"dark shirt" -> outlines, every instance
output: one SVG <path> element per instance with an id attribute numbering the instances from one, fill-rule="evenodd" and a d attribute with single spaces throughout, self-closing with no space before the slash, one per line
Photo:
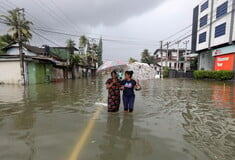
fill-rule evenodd
<path id="1" fill-rule="evenodd" d="M 122 87 L 123 85 L 124 87 L 123 95 L 126 96 L 134 96 L 135 94 L 134 95 L 134 90 L 136 83 L 136 81 L 134 80 L 126 81 L 128 80 L 123 80 L 121 83 Z"/>

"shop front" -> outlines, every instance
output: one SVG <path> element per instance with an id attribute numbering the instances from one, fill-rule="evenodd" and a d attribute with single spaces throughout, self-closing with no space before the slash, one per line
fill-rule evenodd
<path id="1" fill-rule="evenodd" d="M 214 58 L 214 69 L 215 71 L 222 70 L 234 71 L 235 69 L 234 61 L 235 59 L 235 45 L 230 45 L 232 46 L 228 46 L 226 47 L 220 48 L 213 50 L 212 54 Z"/>

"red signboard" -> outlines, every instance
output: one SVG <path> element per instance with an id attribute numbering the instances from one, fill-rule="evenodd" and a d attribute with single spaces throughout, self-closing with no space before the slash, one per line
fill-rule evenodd
<path id="1" fill-rule="evenodd" d="M 221 70 L 226 70 L 233 71 L 234 67 L 234 54 L 229 54 L 225 55 L 217 56 L 215 58 L 214 70 L 216 71 Z"/>

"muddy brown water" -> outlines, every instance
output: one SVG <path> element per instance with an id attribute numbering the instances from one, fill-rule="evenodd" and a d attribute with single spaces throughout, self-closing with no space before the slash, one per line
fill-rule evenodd
<path id="1" fill-rule="evenodd" d="M 86 160 L 172 160 L 235 160 L 235 83 L 230 82 L 202 81 L 175 79 L 167 79 L 165 80 L 151 80 L 142 82 L 143 89 L 136 93 L 136 102 L 134 114 L 124 114 L 122 110 L 118 113 L 112 114 L 107 113 L 104 106 L 92 129 L 77 159 Z M 97 108 L 96 102 L 102 102 L 107 93 L 104 87 L 105 78 L 98 78 L 94 79 L 84 79 L 73 81 L 67 81 L 62 83 L 48 84 L 32 85 L 25 88 L 21 86 L 0 85 L 0 160 L 68 160 L 73 150 L 76 143 L 79 142 L 80 138 Z"/>

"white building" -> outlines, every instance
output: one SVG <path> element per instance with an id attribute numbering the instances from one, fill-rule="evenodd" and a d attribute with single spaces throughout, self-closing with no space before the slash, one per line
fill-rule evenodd
<path id="1" fill-rule="evenodd" d="M 227 65 L 233 66 L 234 62 L 234 54 L 230 55 L 228 54 L 235 53 L 235 48 L 231 46 L 235 40 L 234 19 L 235 18 L 234 14 L 235 0 L 205 0 L 194 8 L 193 21 L 192 44 L 192 53 L 199 53 L 199 64 L 198 69 L 213 70 L 233 70 L 233 67 L 228 68 Z M 221 62 L 226 64 L 222 64 L 223 67 L 217 68 L 217 62 L 216 64 L 217 59 L 228 55 L 229 61 Z M 219 49 L 220 55 L 212 53 L 218 52 Z M 231 52 L 226 51 L 229 49 Z"/>
<path id="2" fill-rule="evenodd" d="M 189 56 L 191 52 L 190 50 L 187 50 L 187 53 L 185 49 L 180 49 L 179 51 L 176 49 L 167 49 L 169 50 L 163 49 L 162 52 L 162 56 L 161 54 L 161 50 L 159 49 L 157 49 L 154 53 L 154 54 L 156 57 L 157 63 L 159 66 L 168 67 L 170 69 L 181 70 L 183 71 L 190 70 L 190 60 Z"/>

